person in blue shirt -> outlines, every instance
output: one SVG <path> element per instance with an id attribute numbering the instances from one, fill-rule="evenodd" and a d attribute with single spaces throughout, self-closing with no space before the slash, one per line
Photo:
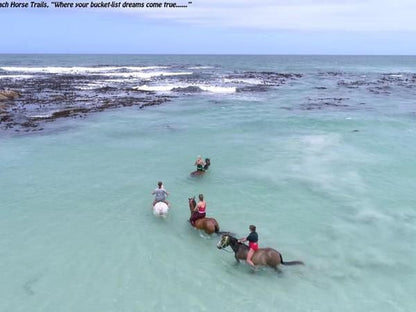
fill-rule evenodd
<path id="1" fill-rule="evenodd" d="M 170 194 L 164 189 L 163 182 L 159 181 L 158 184 L 158 188 L 155 189 L 152 193 L 152 195 L 155 195 L 155 198 L 153 202 L 153 206 L 158 202 L 165 202 L 168 206 L 169 204 L 169 203 L 166 199 L 166 197 Z"/>

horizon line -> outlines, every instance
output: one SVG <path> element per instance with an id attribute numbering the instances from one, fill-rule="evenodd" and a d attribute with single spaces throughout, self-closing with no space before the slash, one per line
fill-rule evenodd
<path id="1" fill-rule="evenodd" d="M 0 52 L 0 55 L 125 55 L 162 56 L 170 55 L 171 56 L 231 56 L 416 56 L 416 54 L 352 54 L 354 53 L 348 54 L 337 53 L 329 54 L 321 54 L 317 53 L 299 54 L 295 53 L 291 54 L 285 53 L 280 54 L 246 53 L 119 53 L 108 53 L 104 52 L 92 53 L 87 53 L 83 52 L 77 53 L 51 52 L 10 52 L 4 53 Z"/>

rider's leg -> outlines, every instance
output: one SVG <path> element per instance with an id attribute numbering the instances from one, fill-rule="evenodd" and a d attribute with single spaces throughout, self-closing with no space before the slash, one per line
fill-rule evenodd
<path id="1" fill-rule="evenodd" d="M 253 267 L 255 267 L 254 263 L 252 262 L 252 258 L 255 251 L 253 250 L 255 249 L 250 248 L 250 249 L 247 255 L 246 262 Z"/>

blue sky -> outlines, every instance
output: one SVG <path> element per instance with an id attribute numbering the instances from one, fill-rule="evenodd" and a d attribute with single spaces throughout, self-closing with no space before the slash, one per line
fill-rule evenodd
<path id="1" fill-rule="evenodd" d="M 416 55 L 416 1 L 412 0 L 241 0 L 193 0 L 188 8 L 166 9 L 64 9 L 52 8 L 44 9 L 0 8 L 0 26 L 2 37 L 0 41 L 0 53 L 110 53 L 165 54 L 395 54 Z M 127 2 L 156 2 L 158 1 L 127 0 Z M 186 4 L 189 2 L 179 0 L 176 4 Z M 1 4 L 12 0 L 0 0 Z M 69 2 L 90 2 L 85 0 Z M 45 1 L 52 7 L 51 2 Z"/>

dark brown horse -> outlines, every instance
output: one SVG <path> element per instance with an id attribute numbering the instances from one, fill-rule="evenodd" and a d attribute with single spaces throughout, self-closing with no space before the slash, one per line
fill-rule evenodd
<path id="1" fill-rule="evenodd" d="M 278 264 L 287 265 L 302 265 L 305 264 L 301 261 L 291 261 L 287 262 L 283 261 L 282 255 L 277 251 L 271 248 L 260 248 L 253 254 L 252 260 L 255 265 L 264 265 L 269 266 L 277 270 Z M 239 263 L 241 259 L 242 260 L 246 260 L 247 254 L 249 250 L 248 246 L 240 242 L 234 237 L 230 233 L 223 234 L 221 240 L 218 242 L 217 247 L 219 249 L 223 249 L 230 245 L 235 254 L 235 258 Z"/>
<path id="2" fill-rule="evenodd" d="M 199 229 L 200 230 L 204 230 L 206 234 L 219 233 L 219 225 L 217 221 L 213 218 L 209 218 L 205 217 L 204 218 L 198 219 L 195 222 L 195 228 Z M 188 198 L 190 211 L 191 213 L 191 217 L 194 212 L 196 205 L 195 197 L 191 197 L 193 198 Z"/>
<path id="3" fill-rule="evenodd" d="M 202 170 L 198 170 L 191 172 L 190 176 L 200 176 L 204 174 L 208 169 L 211 163 L 210 164 L 210 159 L 208 158 L 205 159 L 205 164 Z"/>

